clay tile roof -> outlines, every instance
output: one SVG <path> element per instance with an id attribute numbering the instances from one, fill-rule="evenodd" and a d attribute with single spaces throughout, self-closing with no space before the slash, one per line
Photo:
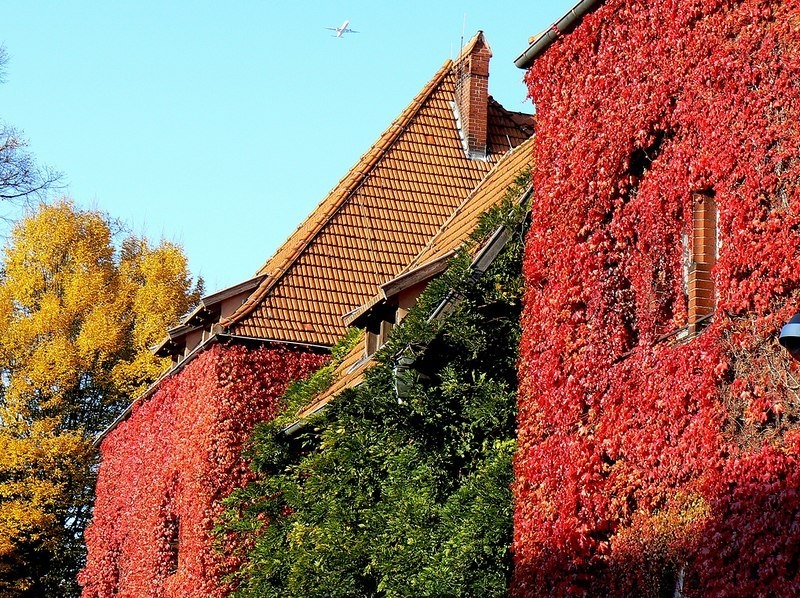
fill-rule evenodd
<path id="1" fill-rule="evenodd" d="M 518 175 L 532 165 L 532 154 L 534 139 L 530 138 L 513 150 L 507 153 L 442 226 L 437 233 L 396 280 L 408 275 L 438 261 L 446 264 L 446 258 L 463 243 L 475 228 L 481 215 L 501 200 Z M 333 384 L 320 394 L 297 414 L 299 420 L 318 410 L 335 398 L 342 390 L 356 386 L 363 380 L 365 371 L 374 364 L 374 360 L 365 357 L 363 342 L 358 342 L 333 373 Z M 366 312 L 384 298 L 383 293 L 374 296 L 358 309 L 348 315 L 348 321 L 352 321 L 362 312 Z M 444 265 L 438 271 L 444 270 Z"/>
<path id="2" fill-rule="evenodd" d="M 330 346 L 346 332 L 341 315 L 359 306 L 373 295 L 376 287 L 399 274 L 496 163 L 498 158 L 530 137 L 532 131 L 525 116 L 507 111 L 490 98 L 488 114 L 488 160 L 468 160 L 461 144 L 452 107 L 458 66 L 484 38 L 480 33 L 472 39 L 455 62 L 448 60 L 419 94 L 259 272 L 267 277 L 237 311 L 221 322 L 232 334 L 271 340 Z"/>
<path id="3" fill-rule="evenodd" d="M 329 403 L 331 399 L 347 388 L 355 387 L 363 380 L 365 371 L 374 364 L 373 359 L 365 357 L 365 351 L 362 331 L 362 336 L 333 372 L 332 376 L 333 382 L 330 387 L 318 395 L 309 403 L 297 412 L 298 419 L 302 419 L 317 411 Z"/>
<path id="4" fill-rule="evenodd" d="M 532 166 L 533 136 L 505 155 L 473 192 L 464 201 L 404 271 L 404 274 L 418 269 L 451 253 L 461 245 L 476 227 L 481 215 L 500 201 L 517 176 Z"/>

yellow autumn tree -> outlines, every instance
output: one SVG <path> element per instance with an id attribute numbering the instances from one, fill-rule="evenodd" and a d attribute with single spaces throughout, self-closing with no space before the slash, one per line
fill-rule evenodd
<path id="1" fill-rule="evenodd" d="M 193 287 L 185 256 L 178 246 L 165 242 L 153 247 L 144 239 L 129 237 L 116 249 L 109 219 L 99 212 L 80 210 L 70 201 L 64 200 L 54 205 L 43 205 L 23 218 L 13 229 L 4 251 L 0 284 L 0 530 L 0 596 L 71 596 L 79 593 L 74 577 L 83 560 L 82 532 L 90 514 L 96 455 L 91 438 L 109 424 L 135 395 L 149 385 L 167 366 L 148 350 L 193 304 L 201 291 L 199 283 Z"/>

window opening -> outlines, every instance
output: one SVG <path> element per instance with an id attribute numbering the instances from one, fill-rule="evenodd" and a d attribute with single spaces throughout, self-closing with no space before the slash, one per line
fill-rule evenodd
<path id="1" fill-rule="evenodd" d="M 366 352 L 367 356 L 371 356 L 387 342 L 390 333 L 394 323 L 384 320 L 377 322 L 373 322 L 367 326 L 366 335 Z"/>
<path id="2" fill-rule="evenodd" d="M 366 322 L 365 349 L 366 357 L 371 356 L 385 344 L 397 319 L 397 305 L 383 305 L 378 307 Z"/>
<path id="3" fill-rule="evenodd" d="M 179 553 L 180 520 L 178 516 L 174 515 L 170 515 L 165 522 L 165 542 L 167 552 L 165 560 L 166 575 L 173 575 L 178 571 Z"/>
<path id="4" fill-rule="evenodd" d="M 718 246 L 717 235 L 717 207 L 713 190 L 694 193 L 692 197 L 690 259 L 685 262 L 688 267 L 686 275 L 688 302 L 688 321 L 690 334 L 699 332 L 709 321 L 714 312 L 716 304 L 716 295 L 712 271 L 717 259 Z"/>

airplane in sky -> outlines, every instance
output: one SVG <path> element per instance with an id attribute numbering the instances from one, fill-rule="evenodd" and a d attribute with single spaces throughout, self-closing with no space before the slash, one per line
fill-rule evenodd
<path id="1" fill-rule="evenodd" d="M 326 29 L 331 30 L 337 32 L 333 36 L 337 38 L 342 38 L 344 34 L 349 33 L 359 33 L 358 31 L 348 28 L 350 22 L 349 20 L 345 20 L 341 27 L 326 27 Z"/>

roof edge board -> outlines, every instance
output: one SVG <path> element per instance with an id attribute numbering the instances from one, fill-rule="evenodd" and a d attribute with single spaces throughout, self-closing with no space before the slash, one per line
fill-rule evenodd
<path id="1" fill-rule="evenodd" d="M 227 299 L 235 296 L 241 293 L 257 288 L 267 275 L 262 274 L 228 287 L 201 298 L 200 303 L 207 308 L 211 307 Z"/>
<path id="2" fill-rule="evenodd" d="M 342 316 L 343 323 L 348 327 L 353 325 L 369 312 L 377 305 L 386 299 L 385 293 L 379 291 L 379 292 L 371 297 L 368 301 L 347 313 Z"/>
<path id="3" fill-rule="evenodd" d="M 169 330 L 177 329 L 187 325 L 196 317 L 203 312 L 207 310 L 207 307 L 204 303 L 204 298 L 201 298 L 196 307 L 185 316 L 182 320 L 182 324 Z"/>
<path id="4" fill-rule="evenodd" d="M 449 250 L 448 252 L 421 265 L 405 272 L 379 286 L 380 291 L 364 304 L 348 313 L 342 317 L 346 326 L 360 326 L 364 317 L 371 313 L 376 307 L 386 302 L 391 298 L 414 285 L 430 279 L 446 270 L 449 261 L 456 252 L 455 250 Z"/>
<path id="5" fill-rule="evenodd" d="M 169 338 L 169 340 L 173 341 L 178 339 L 188 333 L 196 330 L 200 328 L 200 326 L 194 325 L 187 322 L 178 326 L 168 329 L 167 333 Z"/>
<path id="6" fill-rule="evenodd" d="M 405 272 L 381 285 L 380 287 L 385 298 L 389 298 L 418 283 L 433 277 L 445 270 L 451 257 L 456 253 L 456 249 L 451 249 L 444 254 L 427 262 Z"/>
<path id="7" fill-rule="evenodd" d="M 446 253 L 405 272 L 390 280 L 378 286 L 379 292 L 362 305 L 343 315 L 342 318 L 346 326 L 357 325 L 358 321 L 375 307 L 414 285 L 429 279 L 443 272 L 447 267 L 448 260 L 456 253 L 451 249 Z"/>
<path id="8" fill-rule="evenodd" d="M 167 335 L 156 345 L 149 350 L 156 355 L 182 336 L 195 330 L 202 328 L 204 322 L 193 322 L 202 312 L 209 312 L 211 308 L 227 299 L 256 288 L 264 279 L 265 275 L 260 275 L 223 289 L 201 298 L 196 307 L 183 317 L 180 324 L 167 330 Z"/>

